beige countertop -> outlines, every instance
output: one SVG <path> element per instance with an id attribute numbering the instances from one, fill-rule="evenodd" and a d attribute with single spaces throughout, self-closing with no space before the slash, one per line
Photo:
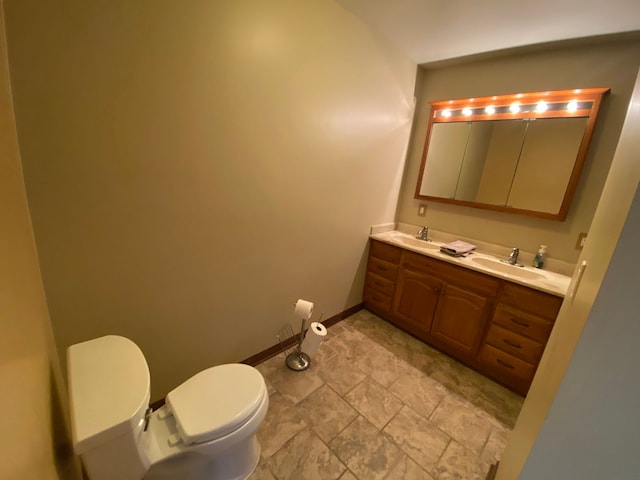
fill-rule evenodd
<path id="1" fill-rule="evenodd" d="M 503 262 L 497 256 L 477 250 L 466 257 L 454 257 L 440 251 L 440 247 L 443 243 L 432 241 L 428 242 L 416 239 L 415 236 L 395 230 L 371 234 L 370 238 L 402 248 L 407 250 L 490 275 L 558 296 L 564 297 L 568 289 L 571 277 L 543 269 L 539 269 L 527 266 L 513 266 Z"/>

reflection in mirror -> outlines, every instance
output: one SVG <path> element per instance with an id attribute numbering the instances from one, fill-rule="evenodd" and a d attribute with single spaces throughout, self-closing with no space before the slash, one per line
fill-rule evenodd
<path id="1" fill-rule="evenodd" d="M 510 194 L 507 201 L 508 206 L 515 208 L 553 213 L 557 212 L 561 204 L 573 170 L 576 155 L 583 137 L 587 122 L 587 118 L 554 118 L 530 121 L 516 171 L 514 175 Z"/>
<path id="2" fill-rule="evenodd" d="M 415 198 L 439 201 L 560 220 L 565 218 L 577 183 L 602 97 L 609 89 L 595 89 L 542 92 L 437 102 L 432 103 L 432 113 Z"/>
<path id="3" fill-rule="evenodd" d="M 490 122 L 483 124 L 476 122 L 469 122 L 470 127 L 469 134 L 467 138 L 466 148 L 454 196 L 455 199 L 475 201 L 479 185 L 479 181 L 482 174 L 488 149 L 490 144 L 492 127 Z"/>
<path id="4" fill-rule="evenodd" d="M 480 180 L 477 194 L 474 199 L 460 199 L 495 205 L 503 205 L 507 204 L 511 183 L 515 173 L 527 126 L 527 122 L 522 120 L 503 120 L 497 121 L 476 122 L 480 125 L 491 124 L 491 141 Z"/>
<path id="5" fill-rule="evenodd" d="M 454 198 L 460 171 L 464 156 L 470 127 L 469 123 L 457 123 L 445 124 L 441 123 L 433 125 L 432 136 L 425 171 L 424 181 L 420 189 L 420 194 L 447 198 Z"/>

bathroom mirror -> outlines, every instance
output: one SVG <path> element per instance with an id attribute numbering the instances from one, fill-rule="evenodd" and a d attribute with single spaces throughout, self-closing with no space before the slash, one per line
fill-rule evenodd
<path id="1" fill-rule="evenodd" d="M 565 220 L 580 175 L 601 101 L 608 88 L 593 88 L 529 93 L 433 102 L 415 198 L 469 206 L 558 220 Z"/>

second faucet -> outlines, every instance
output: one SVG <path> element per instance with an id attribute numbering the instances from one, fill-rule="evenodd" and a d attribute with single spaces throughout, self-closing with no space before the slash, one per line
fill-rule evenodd
<path id="1" fill-rule="evenodd" d="M 428 238 L 428 227 L 424 226 L 420 228 L 415 238 L 426 241 L 430 241 Z"/>
<path id="2" fill-rule="evenodd" d="M 513 248 L 512 250 L 505 261 L 505 262 L 510 264 L 513 265 L 518 265 L 517 261 L 518 261 L 519 252 L 519 248 Z"/>

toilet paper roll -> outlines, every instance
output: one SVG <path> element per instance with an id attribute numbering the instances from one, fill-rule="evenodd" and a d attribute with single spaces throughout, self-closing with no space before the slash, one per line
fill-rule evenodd
<path id="1" fill-rule="evenodd" d="M 298 299 L 295 305 L 294 313 L 296 317 L 301 319 L 308 320 L 310 319 L 313 313 L 314 303 L 306 300 Z"/>
<path id="2" fill-rule="evenodd" d="M 310 328 L 308 329 L 301 347 L 302 352 L 306 353 L 311 359 L 316 355 L 321 344 L 327 334 L 327 331 L 323 324 L 316 322 L 312 322 Z"/>

